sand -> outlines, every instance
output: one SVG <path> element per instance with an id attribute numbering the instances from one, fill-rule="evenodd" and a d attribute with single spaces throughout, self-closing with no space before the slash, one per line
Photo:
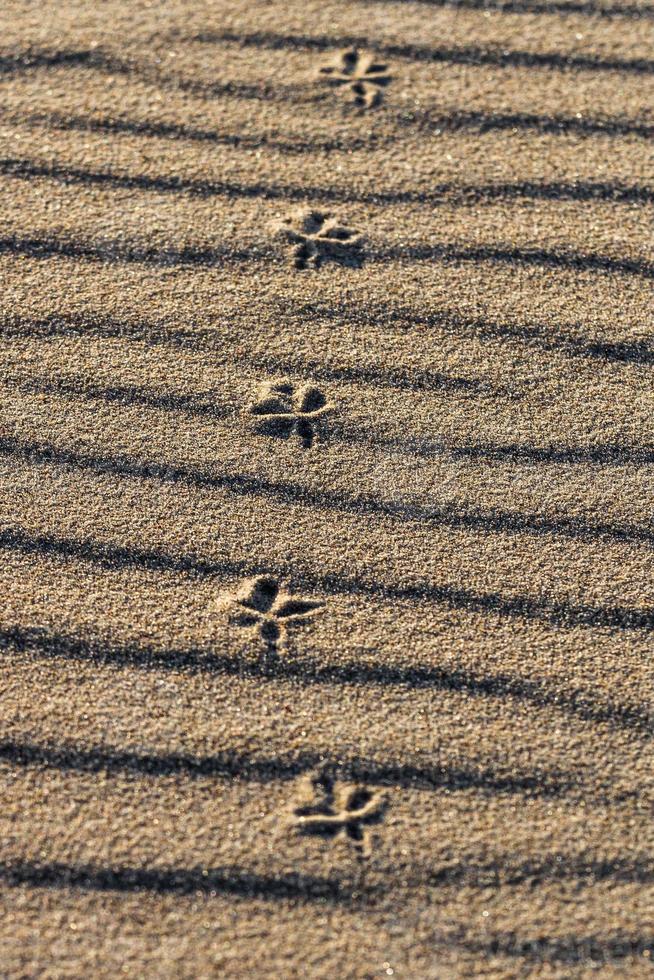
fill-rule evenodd
<path id="1" fill-rule="evenodd" d="M 2 404 L 0 423 L 0 678 L 0 975 L 4 978 L 282 978 L 647 977 L 654 971 L 653 675 L 654 316 L 652 6 L 603 1 L 343 0 L 34 3 L 9 0 L 0 14 L 0 333 Z"/>

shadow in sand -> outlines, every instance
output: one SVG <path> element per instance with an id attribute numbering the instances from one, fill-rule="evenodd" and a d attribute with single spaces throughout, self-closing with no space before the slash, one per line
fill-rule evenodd
<path id="1" fill-rule="evenodd" d="M 98 401 L 125 406 L 141 406 L 220 420 L 230 417 L 237 412 L 237 408 L 221 401 L 219 397 L 211 393 L 205 395 L 174 393 L 160 393 L 132 385 L 116 385 L 106 386 L 98 385 L 87 379 L 53 378 L 15 378 L 8 377 L 3 379 L 4 384 L 24 393 L 32 394 L 36 393 Z"/>
<path id="2" fill-rule="evenodd" d="M 454 109 L 444 112 L 437 108 L 412 110 L 398 114 L 395 121 L 401 127 L 414 127 L 421 131 L 434 132 L 469 130 L 481 133 L 496 131 L 532 131 L 549 135 L 563 135 L 571 133 L 578 137 L 606 136 L 619 138 L 629 136 L 650 140 L 654 138 L 654 126 L 649 122 L 626 118 L 567 116 L 518 112 L 496 112 L 480 110 L 473 111 L 460 109 Z"/>
<path id="3" fill-rule="evenodd" d="M 229 133 L 211 129 L 204 129 L 179 123 L 121 117 L 117 118 L 95 115 L 83 116 L 50 111 L 25 113 L 14 119 L 5 115 L 6 121 L 71 131 L 134 135 L 147 138 L 206 143 L 238 149 L 248 150 L 261 148 L 288 155 L 305 155 L 317 153 L 372 151 L 394 143 L 398 137 L 373 133 L 360 137 L 349 136 L 308 139 L 302 136 L 286 139 L 275 138 L 264 132 L 256 134 Z"/>
<path id="4" fill-rule="evenodd" d="M 216 754 L 201 756 L 182 753 L 142 753 L 105 746 L 92 748 L 67 744 L 52 746 L 24 742 L 0 741 L 0 761 L 22 767 L 40 767 L 65 771 L 132 775 L 155 778 L 180 775 L 190 779 L 201 778 L 240 779 L 257 782 L 288 781 L 319 768 L 343 779 L 396 787 L 426 790 L 446 789 L 453 792 L 473 789 L 492 794 L 523 794 L 549 797 L 578 796 L 582 791 L 576 774 L 545 771 L 521 772 L 422 764 L 383 762 L 341 754 L 331 759 L 321 752 L 300 752 L 286 756 L 260 757 L 235 750 L 224 750 Z"/>
<path id="5" fill-rule="evenodd" d="M 638 20 L 654 17 L 654 8 L 648 6 L 602 3 L 595 0 L 550 0 L 546 3 L 539 0 L 412 0 L 412 2 L 429 6 L 457 10 L 476 10 L 506 14 L 550 15 L 557 16 L 579 15 L 604 18 L 625 18 Z M 363 0 L 363 4 L 378 3 L 392 4 L 393 0 Z"/>
<path id="6" fill-rule="evenodd" d="M 56 257 L 113 263 L 137 263 L 164 267 L 181 266 L 211 267 L 229 263 L 248 263 L 273 259 L 277 253 L 272 243 L 264 248 L 260 242 L 246 249 L 222 244 L 211 247 L 157 248 L 120 240 L 107 240 L 99 242 L 79 242 L 47 236 L 35 238 L 11 235 L 0 239 L 0 255 L 15 255 L 45 261 Z M 485 262 L 566 269 L 572 271 L 631 276 L 647 279 L 654 279 L 654 263 L 638 258 L 623 258 L 591 253 L 566 252 L 531 248 L 513 248 L 491 245 L 472 247 L 442 243 L 431 245 L 421 244 L 369 249 L 365 256 L 371 262 Z"/>
<path id="7" fill-rule="evenodd" d="M 147 192 L 184 194 L 195 197 L 259 198 L 295 202 L 319 202 L 383 204 L 447 204 L 451 206 L 470 206 L 485 202 L 520 200 L 579 201 L 605 201 L 613 203 L 654 204 L 654 189 L 646 186 L 626 185 L 615 182 L 533 182 L 495 183 L 486 185 L 445 183 L 432 186 L 429 190 L 362 191 L 346 188 L 308 185 L 245 184 L 232 181 L 216 181 L 157 175 L 129 174 L 83 169 L 52 163 L 46 164 L 23 158 L 5 158 L 0 161 L 0 172 L 18 179 L 29 180 L 43 178 L 66 184 L 98 185 L 121 189 L 135 189 Z"/>
<path id="8" fill-rule="evenodd" d="M 299 303 L 292 313 L 300 320 L 312 317 L 329 321 L 351 320 L 357 324 L 407 331 L 416 327 L 485 340 L 497 340 L 557 353 L 573 358 L 585 358 L 619 364 L 654 365 L 654 347 L 645 340 L 622 340 L 596 339 L 584 333 L 581 323 L 558 326 L 544 323 L 528 322 L 522 324 L 502 323 L 486 318 L 465 317 L 450 308 L 427 314 L 421 307 L 378 307 L 372 304 L 348 302 L 347 309 L 338 305 L 315 301 Z M 53 315 L 38 319 L 13 315 L 0 322 L 0 336 L 45 338 L 74 337 L 122 338 L 126 340 L 203 352 L 224 352 L 224 336 L 213 330 L 187 330 L 150 321 L 130 322 L 92 311 L 86 314 Z M 356 382 L 361 378 L 374 384 L 416 390 L 415 372 L 379 370 L 368 367 L 331 367 L 322 361 L 274 356 L 264 358 L 255 356 L 256 363 L 274 370 L 325 380 L 333 379 Z M 443 376 L 448 383 L 451 376 L 438 374 L 434 380 L 434 387 L 439 385 Z"/>
<path id="9" fill-rule="evenodd" d="M 349 901 L 355 896 L 350 887 L 339 880 L 299 874 L 264 875 L 237 867 L 219 868 L 152 868 L 117 866 L 75 865 L 56 863 L 0 862 L 0 882 L 7 886 L 16 887 L 80 889 L 86 891 L 144 892 L 185 895 L 200 893 L 207 895 L 221 894 L 269 900 L 285 899 L 333 901 Z"/>
<path id="10" fill-rule="evenodd" d="M 609 524 L 561 515 L 549 517 L 538 514 L 493 510 L 464 511 L 401 500 L 381 499 L 365 493 L 358 495 L 291 482 L 278 481 L 247 474 L 217 472 L 188 466 L 126 456 L 87 454 L 45 443 L 35 443 L 0 437 L 0 456 L 24 460 L 30 465 L 52 465 L 68 467 L 102 476 L 139 479 L 190 486 L 202 490 L 223 490 L 239 496 L 262 496 L 281 503 L 360 516 L 371 515 L 404 523 L 417 523 L 432 527 L 473 530 L 486 534 L 525 534 L 535 536 L 557 536 L 578 540 L 609 540 L 654 543 L 654 527 L 623 523 Z M 649 610 L 599 610 L 583 606 L 573 607 L 518 598 L 503 601 L 495 596 L 493 603 L 498 610 L 513 608 L 515 614 L 535 617 L 558 623 L 615 626 L 651 629 L 653 612 Z M 467 605 L 475 604 L 472 594 L 464 591 Z"/>
<path id="11" fill-rule="evenodd" d="M 139 645 L 111 645 L 99 640 L 52 632 L 38 627 L 15 627 L 0 630 L 0 649 L 11 650 L 32 656 L 86 662 L 124 669 L 184 671 L 219 676 L 233 676 L 271 681 L 290 680 L 309 685 L 365 685 L 387 687 L 428 688 L 486 698 L 508 698 L 527 703 L 539 709 L 554 709 L 589 722 L 623 728 L 650 735 L 653 718 L 647 706 L 600 702 L 593 691 L 578 689 L 559 689 L 545 682 L 507 674 L 480 674 L 469 670 L 436 666 L 411 666 L 355 661 L 331 663 L 319 662 L 306 657 L 294 661 L 262 657 L 259 662 L 205 649 L 182 648 L 176 649 Z"/>
<path id="12" fill-rule="evenodd" d="M 324 51 L 341 48 L 369 49 L 387 57 L 430 63 L 458 64 L 507 68 L 515 67 L 564 71 L 583 71 L 638 74 L 654 74 L 654 60 L 638 58 L 632 59 L 606 58 L 575 53 L 545 52 L 467 47 L 440 47 L 424 45 L 379 43 L 367 36 L 289 35 L 272 32 L 236 33 L 229 31 L 205 31 L 183 39 L 192 42 L 216 44 L 235 43 L 242 46 L 278 50 L 296 49 L 310 51 Z"/>
<path id="13" fill-rule="evenodd" d="M 419 244 L 370 249 L 369 260 L 380 262 L 409 261 L 414 262 L 485 262 L 507 264 L 513 266 L 521 265 L 564 269 L 579 272 L 592 272 L 640 277 L 646 279 L 654 279 L 654 263 L 642 258 L 624 258 L 592 253 L 577 252 L 573 250 L 561 251 L 527 247 L 521 248 L 496 245 L 468 246 L 445 243 L 431 245 Z"/>
<path id="14" fill-rule="evenodd" d="M 559 936 L 542 936 L 532 939 L 523 938 L 513 933 L 502 933 L 482 942 L 467 941 L 462 944 L 466 949 L 485 956 L 501 956 L 525 959 L 531 963 L 581 964 L 587 962 L 595 969 L 599 965 L 638 957 L 641 964 L 645 956 L 654 955 L 654 933 L 641 936 L 624 934 L 611 935 Z"/>

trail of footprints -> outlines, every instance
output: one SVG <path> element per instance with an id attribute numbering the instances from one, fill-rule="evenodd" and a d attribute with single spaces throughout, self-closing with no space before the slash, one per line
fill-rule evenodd
<path id="1" fill-rule="evenodd" d="M 298 833 L 335 841 L 342 840 L 352 844 L 356 857 L 365 861 L 372 853 L 372 828 L 383 820 L 388 804 L 387 796 L 361 785 L 337 782 L 332 774 L 319 770 L 303 777 L 300 782 L 297 802 L 292 811 L 292 825 Z M 258 575 L 243 582 L 236 592 L 225 597 L 229 622 L 256 636 L 263 658 L 270 659 L 287 652 L 289 630 L 307 623 L 324 608 L 324 602 L 290 593 L 274 575 Z M 249 411 L 259 432 L 285 439 L 296 438 L 302 448 L 310 448 L 316 439 L 318 427 L 334 406 L 321 389 L 311 384 L 297 385 L 286 379 L 275 382 L 263 382 Z"/>
<path id="2" fill-rule="evenodd" d="M 385 793 L 375 792 L 363 785 L 338 782 L 333 775 L 321 769 L 300 778 L 296 803 L 292 810 L 292 826 L 299 834 L 316 836 L 325 840 L 350 842 L 359 860 L 368 859 L 372 852 L 372 828 L 383 820 L 389 802 Z M 246 630 L 257 638 L 264 658 L 270 659 L 286 651 L 289 629 L 305 624 L 324 607 L 324 602 L 292 594 L 285 589 L 277 577 L 270 575 L 259 575 L 244 581 L 236 592 L 226 597 L 229 622 Z M 254 417 L 259 431 L 286 439 L 296 436 L 303 448 L 311 448 L 316 437 L 316 427 L 334 407 L 318 387 L 310 385 L 297 386 L 287 380 L 276 382 L 264 382 L 249 410 Z"/>
<path id="3" fill-rule="evenodd" d="M 374 791 L 365 786 L 337 780 L 333 774 L 320 770 L 301 778 L 296 801 L 291 814 L 291 824 L 299 834 L 349 842 L 360 859 L 369 858 L 372 848 L 372 828 L 383 820 L 389 803 L 385 793 Z M 292 594 L 273 575 L 259 575 L 245 581 L 236 592 L 225 597 L 229 622 L 255 636 L 265 657 L 277 656 L 287 651 L 289 631 L 310 621 L 326 605 L 322 601 Z M 249 410 L 257 430 L 264 434 L 298 441 L 301 448 L 308 449 L 315 444 L 326 416 L 335 408 L 322 390 L 311 384 L 297 386 L 285 379 L 263 384 Z M 339 222 L 334 214 L 311 208 L 298 211 L 281 220 L 275 227 L 276 234 L 292 246 L 294 265 L 298 270 L 317 269 L 328 261 L 350 267 L 359 267 L 363 259 L 363 235 Z M 366 110 L 381 104 L 383 90 L 392 79 L 387 67 L 355 49 L 340 52 L 333 61 L 318 68 L 318 78 L 335 88 L 358 108 Z"/>
<path id="4" fill-rule="evenodd" d="M 389 804 L 386 794 L 372 791 L 366 786 L 337 782 L 332 774 L 318 771 L 301 778 L 297 803 L 292 812 L 292 823 L 297 832 L 330 840 L 350 841 L 358 858 L 367 859 L 372 851 L 372 828 L 383 820 Z M 324 606 L 323 602 L 294 595 L 285 590 L 277 577 L 261 575 L 245 581 L 235 594 L 227 596 L 230 622 L 247 630 L 258 638 L 265 656 L 272 657 L 286 650 L 289 629 L 307 622 Z M 277 382 L 264 382 L 249 409 L 259 432 L 285 439 L 295 438 L 305 450 L 314 445 L 325 418 L 334 408 L 322 390 L 313 385 L 297 386 L 285 379 Z M 274 230 L 279 238 L 291 245 L 294 264 L 298 270 L 319 269 L 327 261 L 355 268 L 362 264 L 364 239 L 360 233 L 342 224 L 333 213 L 311 208 L 297 211 L 278 222 Z M 383 90 L 392 79 L 387 67 L 354 49 L 339 52 L 334 61 L 320 67 L 318 76 L 341 91 L 358 108 L 369 109 L 380 104 Z"/>
<path id="5" fill-rule="evenodd" d="M 358 858 L 365 859 L 371 855 L 374 828 L 383 821 L 389 805 L 387 794 L 344 780 L 338 781 L 331 772 L 319 770 L 301 777 L 291 815 L 291 824 L 297 833 L 350 844 Z M 297 627 L 310 622 L 325 606 L 325 602 L 290 593 L 274 575 L 259 575 L 245 581 L 236 592 L 225 597 L 230 622 L 255 637 L 265 658 L 286 654 L 288 649 L 289 633 Z M 298 386 L 285 379 L 263 384 L 249 410 L 258 431 L 268 435 L 297 440 L 301 448 L 309 450 L 316 442 L 325 419 L 334 407 L 320 388 L 307 384 Z M 278 236 L 291 245 L 294 264 L 298 270 L 317 269 L 328 262 L 354 267 L 361 265 L 363 254 L 363 235 L 339 222 L 333 214 L 315 209 L 304 209 L 281 220 L 275 229 Z M 363 111 L 381 104 L 383 91 L 392 78 L 386 66 L 354 49 L 338 53 L 334 61 L 319 67 L 318 75 L 326 83 L 333 86 Z"/>
<path id="6" fill-rule="evenodd" d="M 350 267 L 358 267 L 362 264 L 364 239 L 360 233 L 340 223 L 337 217 L 329 212 L 311 208 L 300 210 L 284 218 L 276 224 L 274 229 L 277 236 L 293 246 L 292 255 L 295 267 L 300 270 L 318 269 L 328 261 Z M 334 86 L 360 109 L 371 109 L 382 102 L 382 90 L 393 80 L 386 64 L 376 62 L 372 56 L 362 54 L 357 49 L 351 48 L 338 53 L 334 60 L 318 68 L 318 77 Z"/>
<path id="7" fill-rule="evenodd" d="M 320 770 L 301 777 L 291 815 L 291 824 L 297 833 L 327 840 L 349 842 L 358 858 L 367 859 L 372 851 L 373 829 L 384 820 L 389 804 L 386 794 L 361 785 L 337 780 L 332 773 Z M 243 582 L 237 591 L 224 597 L 229 622 L 255 636 L 264 658 L 273 659 L 288 652 L 289 633 L 312 620 L 325 606 L 325 602 L 290 593 L 274 575 L 259 575 Z M 258 432 L 287 440 L 297 440 L 301 449 L 310 449 L 318 439 L 326 418 L 335 407 L 320 388 L 310 384 L 298 385 L 285 379 L 263 383 L 249 411 Z M 293 263 L 298 270 L 319 269 L 328 262 L 351 267 L 359 267 L 363 260 L 363 235 L 340 222 L 334 214 L 306 207 L 282 219 L 274 226 L 277 236 L 292 246 Z M 386 66 L 354 49 L 339 52 L 334 61 L 320 67 L 318 73 L 321 79 L 338 90 L 358 108 L 366 110 L 379 105 L 385 88 L 392 78 Z"/>

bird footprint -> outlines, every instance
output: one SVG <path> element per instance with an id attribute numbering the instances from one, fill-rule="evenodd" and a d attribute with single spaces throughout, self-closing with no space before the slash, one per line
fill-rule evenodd
<path id="1" fill-rule="evenodd" d="M 294 245 L 294 260 L 296 268 L 301 269 L 313 268 L 317 269 L 326 261 L 332 261 L 343 265 L 356 266 L 361 265 L 363 236 L 351 229 L 340 224 L 332 214 L 313 209 L 303 211 L 284 219 L 279 223 L 276 229 L 278 236 Z"/>
<path id="2" fill-rule="evenodd" d="M 237 594 L 229 597 L 230 613 L 230 620 L 238 626 L 256 630 L 267 652 L 276 652 L 279 647 L 285 644 L 289 625 L 305 621 L 310 615 L 323 606 L 323 602 L 294 596 L 281 588 L 278 579 L 269 575 L 262 575 L 246 580 Z"/>
<path id="3" fill-rule="evenodd" d="M 375 62 L 371 56 L 361 54 L 354 48 L 340 52 L 334 61 L 319 68 L 319 75 L 330 84 L 339 87 L 359 108 L 368 109 L 379 104 L 382 99 L 382 88 L 389 84 L 392 78 L 387 69 L 387 65 Z"/>
<path id="4" fill-rule="evenodd" d="M 334 778 L 325 772 L 317 772 L 302 779 L 301 790 L 302 802 L 293 809 L 294 825 L 299 833 L 317 835 L 328 839 L 343 838 L 352 842 L 358 855 L 363 858 L 370 857 L 372 842 L 370 827 L 383 819 L 388 803 L 385 794 L 373 791 L 364 786 L 349 784 L 337 784 Z"/>
<path id="5" fill-rule="evenodd" d="M 323 418 L 333 407 L 320 389 L 312 385 L 297 387 L 287 380 L 274 383 L 266 383 L 261 387 L 257 401 L 250 406 L 250 411 L 256 418 L 256 426 L 264 433 L 286 439 L 296 433 L 303 448 L 310 448 L 316 439 L 318 426 Z"/>

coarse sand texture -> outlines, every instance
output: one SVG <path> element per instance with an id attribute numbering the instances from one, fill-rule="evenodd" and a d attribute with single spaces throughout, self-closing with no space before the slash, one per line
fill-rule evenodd
<path id="1" fill-rule="evenodd" d="M 648 0 L 304 0 L 5 0 L 0 13 L 0 980 L 385 980 L 654 978 L 654 8 Z"/>

